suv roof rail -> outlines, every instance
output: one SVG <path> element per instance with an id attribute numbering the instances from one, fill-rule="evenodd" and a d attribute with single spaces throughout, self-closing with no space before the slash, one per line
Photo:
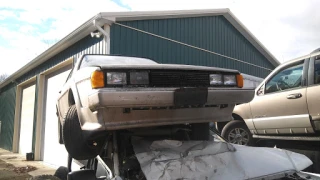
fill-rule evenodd
<path id="1" fill-rule="evenodd" d="M 318 52 L 320 52 L 320 48 L 318 48 L 314 50 L 310 53 L 312 54 Z"/>

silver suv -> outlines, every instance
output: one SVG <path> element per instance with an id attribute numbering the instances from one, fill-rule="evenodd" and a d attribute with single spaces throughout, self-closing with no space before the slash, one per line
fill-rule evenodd
<path id="1" fill-rule="evenodd" d="M 234 120 L 227 123 L 217 123 L 218 129 L 222 130 L 222 136 L 233 143 L 245 145 L 253 145 L 256 138 L 292 140 L 297 140 L 320 141 L 320 56 L 320 52 L 318 51 L 308 55 L 295 59 L 280 65 L 271 73 L 265 79 L 255 90 L 255 95 L 252 101 L 245 104 L 237 105 L 233 112 L 233 116 Z"/>

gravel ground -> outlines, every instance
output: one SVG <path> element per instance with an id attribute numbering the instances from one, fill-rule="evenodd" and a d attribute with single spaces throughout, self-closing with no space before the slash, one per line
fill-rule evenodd
<path id="1" fill-rule="evenodd" d="M 56 169 L 56 168 L 50 166 L 40 161 L 26 161 L 26 157 L 23 155 L 15 153 L 10 152 L 6 150 L 0 148 L 0 180 L 22 180 L 31 179 L 31 177 L 43 175 L 53 175 Z"/>
<path id="2" fill-rule="evenodd" d="M 35 168 L 35 167 L 30 166 L 22 167 L 17 168 L 15 167 L 11 164 L 5 162 L 1 160 L 0 161 L 0 180 L 26 180 L 31 178 L 31 176 L 27 173 L 36 169 Z"/>

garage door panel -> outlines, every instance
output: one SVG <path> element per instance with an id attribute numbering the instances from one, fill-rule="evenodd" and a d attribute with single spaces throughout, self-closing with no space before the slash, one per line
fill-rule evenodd
<path id="1" fill-rule="evenodd" d="M 64 146 L 64 145 L 59 144 L 58 137 L 58 120 L 56 114 L 56 102 L 59 92 L 65 81 L 70 71 L 70 67 L 64 71 L 61 71 L 57 74 L 49 76 L 46 80 L 46 90 L 45 99 L 46 97 L 45 106 L 45 119 L 44 132 L 43 157 L 43 161 L 52 165 L 57 166 L 67 166 L 67 160 L 68 154 Z"/>
<path id="2" fill-rule="evenodd" d="M 32 147 L 33 127 L 34 115 L 35 95 L 35 85 L 32 85 L 28 87 L 23 89 L 22 92 L 21 112 L 20 125 L 19 153 L 23 154 L 27 153 L 32 152 Z"/>

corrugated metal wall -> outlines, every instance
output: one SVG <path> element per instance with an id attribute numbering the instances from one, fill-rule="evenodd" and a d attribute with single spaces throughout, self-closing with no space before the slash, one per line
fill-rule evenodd
<path id="1" fill-rule="evenodd" d="M 106 46 L 105 41 L 101 38 L 93 38 L 89 35 L 68 48 L 57 55 L 51 58 L 44 63 L 38 66 L 22 76 L 16 80 L 15 84 L 11 83 L 3 88 L 1 89 L 0 102 L 0 121 L 2 121 L 2 124 L 0 138 L 0 147 L 8 150 L 12 150 L 13 128 L 14 130 L 13 122 L 14 124 L 15 103 L 16 89 L 16 85 L 21 83 L 37 75 L 46 70 L 51 68 L 57 64 L 71 57 L 75 57 L 76 58 L 85 53 L 94 53 L 101 54 L 105 53 Z"/>
<path id="2" fill-rule="evenodd" d="M 12 150 L 12 143 L 14 127 L 14 117 L 15 111 L 16 91 L 16 87 L 15 87 L 10 86 L 5 92 L 1 93 L 0 98 L 0 116 L 1 126 L 0 143 L 0 147 L 8 150 Z"/>
<path id="3" fill-rule="evenodd" d="M 222 54 L 264 67 L 271 69 L 275 68 L 257 49 L 228 22 L 223 16 L 214 16 L 212 17 L 200 17 L 172 19 L 149 20 L 129 21 L 123 21 L 119 23 L 156 34 L 162 36 L 188 44 Z M 111 30 L 111 54 L 145 57 L 153 59 L 160 63 L 169 63 L 186 64 L 210 66 L 229 68 L 236 69 L 244 73 L 262 78 L 268 75 L 270 71 L 252 66 L 239 62 L 221 57 L 189 47 L 184 46 L 170 41 L 159 38 L 117 25 L 112 25 Z"/>

